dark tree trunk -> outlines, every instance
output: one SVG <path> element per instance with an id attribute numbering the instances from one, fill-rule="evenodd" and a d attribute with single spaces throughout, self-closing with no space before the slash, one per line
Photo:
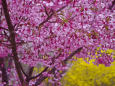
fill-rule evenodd
<path id="1" fill-rule="evenodd" d="M 0 69 L 2 73 L 2 82 L 7 84 L 3 85 L 6 86 L 8 85 L 8 79 L 7 72 L 6 68 L 4 64 L 4 59 L 2 58 L 0 58 Z"/>

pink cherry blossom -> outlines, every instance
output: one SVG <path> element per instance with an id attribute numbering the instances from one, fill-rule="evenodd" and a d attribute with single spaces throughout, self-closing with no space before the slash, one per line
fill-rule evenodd
<path id="1" fill-rule="evenodd" d="M 11 55 L 13 58 L 16 69 L 16 71 L 14 68 L 15 74 L 17 70 L 17 77 L 14 78 L 19 81 L 21 81 L 21 84 L 27 81 L 28 80 L 32 80 L 33 78 L 25 74 L 20 65 L 22 63 L 28 65 L 29 67 L 33 67 L 39 64 L 46 67 L 44 71 L 40 73 L 41 75 L 37 74 L 39 75 L 34 83 L 36 86 L 42 83 L 42 81 L 46 78 L 51 76 L 53 77 L 55 82 L 57 82 L 61 79 L 61 75 L 59 71 L 64 71 L 68 69 L 67 61 L 73 61 L 72 56 L 75 55 L 77 59 L 78 58 L 83 58 L 83 59 L 87 58 L 92 59 L 96 59 L 95 64 L 105 64 L 105 66 L 110 66 L 111 62 L 113 62 L 112 55 L 110 55 L 104 54 L 99 51 L 96 55 L 95 53 L 97 48 L 99 47 L 103 50 L 111 49 L 115 49 L 115 9 L 114 0 L 0 0 L 0 57 L 4 58 L 9 56 L 7 55 Z M 99 56 L 101 53 L 103 57 L 96 58 L 92 58 L 92 56 Z M 19 80 L 18 79 L 19 76 Z"/>

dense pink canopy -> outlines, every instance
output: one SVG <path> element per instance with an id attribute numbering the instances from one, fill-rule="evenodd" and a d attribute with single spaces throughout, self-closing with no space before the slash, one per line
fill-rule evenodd
<path id="1" fill-rule="evenodd" d="M 7 0 L 8 5 L 11 18 L 12 22 L 15 27 L 16 32 L 16 39 L 17 43 L 19 42 L 23 42 L 21 45 L 17 46 L 19 57 L 23 59 L 24 60 L 21 61 L 26 62 L 31 64 L 31 60 L 37 63 L 42 61 L 47 63 L 48 62 L 44 60 L 42 56 L 47 56 L 50 63 L 50 58 L 57 55 L 61 52 L 61 56 L 60 58 L 61 60 L 66 58 L 67 57 L 69 52 L 71 52 L 80 47 L 84 47 L 83 48 L 82 52 L 76 57 L 83 57 L 83 58 L 87 57 L 89 52 L 92 54 L 95 54 L 95 50 L 97 47 L 101 47 L 103 49 L 115 49 L 115 21 L 114 14 L 115 14 L 114 9 L 114 7 L 112 12 L 110 9 L 108 9 L 111 4 L 112 0 L 101 0 L 97 1 L 83 0 L 77 0 L 73 1 L 69 0 L 64 1 L 64 0 L 34 0 L 24 0 L 26 1 L 20 0 Z M 9 47 L 6 50 L 5 46 L 3 50 L 4 45 L 0 44 L 2 53 L 1 51 L 0 57 L 2 55 L 8 54 L 8 50 L 10 51 Z M 1 27 L 7 28 L 6 22 L 5 21 L 4 16 L 1 16 Z M 4 40 L 7 41 L 3 44 L 7 43 L 8 45 L 8 39 L 0 34 L 1 38 L 0 39 L 4 41 Z M 0 31 L 1 33 L 5 34 L 4 29 Z M 46 21 L 43 25 L 39 25 L 45 21 L 46 20 Z M 47 21 L 47 19 L 50 15 L 51 17 Z"/>
<path id="2" fill-rule="evenodd" d="M 81 47 L 83 48 L 80 53 L 76 54 L 76 58 L 79 57 L 92 59 L 96 59 L 95 63 L 100 64 L 105 64 L 107 67 L 113 61 L 112 56 L 112 55 L 103 54 L 101 53 L 101 49 L 105 50 L 110 49 L 114 49 L 115 51 L 115 6 L 112 6 L 112 1 L 114 0 L 7 0 L 8 8 L 11 20 L 14 27 L 15 33 L 16 39 L 15 37 L 18 56 L 21 62 L 34 66 L 39 63 L 40 63 L 51 68 L 55 66 L 57 69 L 62 70 L 66 67 L 61 64 L 63 60 L 65 60 L 68 55 L 77 49 Z M 8 27 L 3 13 L 1 13 L 0 20 L 0 57 L 5 57 L 9 54 L 11 54 L 12 55 L 10 42 L 9 35 Z M 55 63 L 52 64 L 52 59 L 54 58 L 55 59 Z M 98 47 L 102 48 L 98 51 L 97 51 L 97 47 Z M 2 8 L 1 4 L 1 0 L 0 1 L 0 8 Z M 95 55 L 95 58 L 91 57 Z M 96 56 L 100 56 L 97 59 Z M 97 52 L 98 53 L 96 55 L 95 52 Z M 60 56 L 57 58 L 54 57 Z M 99 55 L 102 54 L 101 56 Z"/>

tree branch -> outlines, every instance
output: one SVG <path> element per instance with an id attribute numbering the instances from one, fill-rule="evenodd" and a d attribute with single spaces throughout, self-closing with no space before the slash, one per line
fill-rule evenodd
<path id="1" fill-rule="evenodd" d="M 44 26 L 44 23 L 49 22 L 47 21 L 51 19 L 51 18 L 55 13 L 55 11 L 54 13 L 52 9 L 52 13 L 42 22 L 38 25 L 38 29 L 40 29 L 43 24 Z M 56 11 L 57 12 L 61 11 L 62 10 L 66 7 L 68 6 L 66 5 Z"/>
<path id="2" fill-rule="evenodd" d="M 112 3 L 111 7 L 110 5 L 109 8 L 111 11 L 112 9 L 115 4 L 115 0 L 113 0 Z"/>
<path id="3" fill-rule="evenodd" d="M 63 62 L 65 63 L 70 59 L 76 54 L 80 52 L 81 51 L 83 47 L 81 47 L 79 48 L 70 54 Z M 48 77 L 47 76 L 43 76 L 43 75 L 39 77 L 36 81 L 35 86 L 37 86 L 41 84 L 43 80 L 44 80 Z M 54 66 L 48 73 L 50 74 L 54 72 L 56 69 Z"/>
<path id="4" fill-rule="evenodd" d="M 27 78 L 28 76 L 23 69 L 23 68 L 20 62 L 19 66 L 20 64 L 20 68 L 23 73 Z"/>
<path id="5" fill-rule="evenodd" d="M 0 29 L 7 30 L 8 32 L 8 29 L 0 26 Z"/>
<path id="6" fill-rule="evenodd" d="M 46 67 L 44 70 L 35 76 L 29 78 L 29 80 L 34 79 L 40 76 L 45 72 L 47 71 L 49 67 Z M 52 63 L 49 64 L 51 65 L 55 63 L 55 59 L 57 59 L 61 54 L 60 52 L 58 56 L 57 54 L 57 56 L 52 58 Z"/>
<path id="7" fill-rule="evenodd" d="M 79 48 L 70 54 L 63 62 L 65 63 L 66 62 L 73 57 L 73 56 L 81 51 L 83 47 L 81 47 Z"/>
<path id="8" fill-rule="evenodd" d="M 29 71 L 27 76 L 26 79 L 27 84 L 29 85 L 30 78 L 32 75 L 34 67 L 29 67 Z"/>
<path id="9" fill-rule="evenodd" d="M 48 17 L 49 15 L 45 6 L 44 5 L 45 12 Z"/>
<path id="10" fill-rule="evenodd" d="M 29 80 L 35 79 L 36 78 L 40 76 L 45 72 L 46 72 L 49 67 L 46 67 L 44 70 L 37 75 L 29 78 Z"/>

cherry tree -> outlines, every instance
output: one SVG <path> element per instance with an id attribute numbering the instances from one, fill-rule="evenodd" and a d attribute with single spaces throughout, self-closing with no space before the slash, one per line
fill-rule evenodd
<path id="1" fill-rule="evenodd" d="M 59 82 L 61 78 L 65 72 L 69 67 L 69 66 L 66 61 L 70 61 L 75 60 L 72 58 L 75 54 L 76 58 L 82 58 L 85 60 L 86 58 L 91 59 L 95 59 L 95 64 L 105 64 L 106 66 L 110 66 L 111 62 L 113 62 L 112 55 L 113 54 L 109 55 L 105 53 L 101 53 L 101 50 L 114 49 L 115 51 L 115 8 L 114 3 L 115 5 L 115 0 L 0 0 L 0 59 L 10 58 L 13 59 L 15 68 L 13 68 L 13 70 L 15 74 L 15 78 L 17 81 L 16 86 L 27 86 L 32 85 L 37 86 L 41 84 L 45 79 L 49 77 L 53 77 L 53 81 L 52 79 L 51 82 L 60 85 L 60 82 Z M 44 66 L 44 70 L 40 73 L 34 76 L 32 75 L 34 67 L 38 64 L 38 63 Z M 21 63 L 29 65 L 28 72 L 25 72 L 24 68 L 23 68 Z M 4 66 L 3 60 L 0 64 L 1 69 L 1 71 Z M 10 73 L 11 68 L 7 68 L 9 69 L 3 71 L 8 72 Z M 8 81 L 2 81 L 7 83 L 8 85 Z M 98 46 L 100 49 L 97 50 Z M 6 73 L 5 77 L 8 74 Z M 97 52 L 96 54 L 94 53 Z"/>

